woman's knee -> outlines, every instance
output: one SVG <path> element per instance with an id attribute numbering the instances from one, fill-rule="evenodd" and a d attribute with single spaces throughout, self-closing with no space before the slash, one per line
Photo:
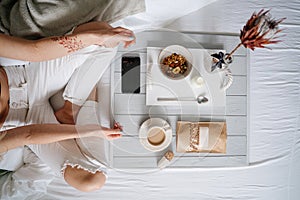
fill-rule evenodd
<path id="1" fill-rule="evenodd" d="M 85 192 L 89 192 L 97 190 L 102 188 L 105 183 L 106 179 L 106 176 L 100 171 L 96 172 L 95 174 L 79 168 L 74 168 L 70 166 L 67 166 L 64 172 L 64 178 L 67 183 L 73 187 L 81 191 Z"/>

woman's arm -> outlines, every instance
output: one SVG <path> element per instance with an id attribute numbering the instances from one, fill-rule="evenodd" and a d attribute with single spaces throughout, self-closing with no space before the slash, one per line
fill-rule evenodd
<path id="1" fill-rule="evenodd" d="M 35 124 L 31 125 L 19 127 L 5 131 L 0 132 L 0 153 L 22 146 L 32 144 L 45 144 L 73 138 L 88 137 L 95 136 L 102 137 L 109 140 L 116 139 L 121 137 L 120 130 L 119 128 L 110 129 L 96 125 L 75 125 L 53 124 Z"/>
<path id="2" fill-rule="evenodd" d="M 52 37 L 45 38 L 38 40 L 28 40 L 11 36 L 0 34 L 0 56 L 3 57 L 15 59 L 20 60 L 36 62 L 48 60 L 64 56 L 68 54 L 76 51 L 85 47 L 92 45 L 99 45 L 109 47 L 113 47 L 117 46 L 121 42 L 125 43 L 125 47 L 135 42 L 135 40 L 133 32 L 127 29 L 121 27 L 113 28 L 106 23 L 102 22 L 89 22 L 91 23 L 84 24 L 75 29 L 73 34 L 64 36 Z"/>

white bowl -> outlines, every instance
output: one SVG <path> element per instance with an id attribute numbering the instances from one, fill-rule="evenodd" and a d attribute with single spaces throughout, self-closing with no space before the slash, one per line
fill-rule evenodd
<path id="1" fill-rule="evenodd" d="M 184 78 L 188 76 L 190 73 L 192 69 L 192 64 L 193 58 L 191 52 L 186 48 L 182 46 L 178 45 L 172 45 L 165 48 L 161 51 L 159 56 L 158 58 L 158 62 L 160 65 L 160 69 L 163 74 L 168 78 L 174 80 L 179 80 Z M 173 54 L 174 53 L 179 54 L 185 57 L 187 62 L 187 70 L 182 74 L 175 75 L 174 74 L 170 75 L 171 74 L 166 73 L 166 70 L 163 70 L 168 68 L 168 66 L 163 64 L 163 59 Z"/>

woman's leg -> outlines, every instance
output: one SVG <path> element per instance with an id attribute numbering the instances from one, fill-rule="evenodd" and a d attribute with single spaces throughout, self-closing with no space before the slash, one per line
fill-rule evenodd
<path id="1" fill-rule="evenodd" d="M 57 120 L 61 123 L 70 124 L 74 124 L 81 106 L 86 100 L 90 93 L 102 76 L 109 66 L 116 53 L 116 49 L 99 47 L 99 49 L 91 54 L 92 54 L 83 65 L 74 72 L 68 84 L 65 89 L 63 96 L 65 100 L 64 106 L 55 113 Z"/>
<path id="2" fill-rule="evenodd" d="M 79 190 L 87 192 L 99 189 L 105 184 L 106 178 L 106 171 L 105 140 L 97 137 L 92 137 L 90 138 L 86 138 L 76 139 L 41 145 L 30 145 L 30 148 L 37 154 L 39 158 L 49 166 L 50 166 L 57 176 L 61 176 L 62 175 L 66 182 L 73 187 Z M 95 109 L 97 97 L 97 92 L 95 87 L 87 99 L 88 101 L 83 106 L 79 113 L 77 124 L 86 124 L 88 123 L 95 124 L 99 123 Z M 49 121 L 52 117 L 45 118 L 44 115 L 50 116 L 55 115 L 47 108 L 51 105 L 45 104 L 38 108 L 34 108 L 36 113 L 44 120 L 44 123 L 54 123 Z"/>
<path id="3" fill-rule="evenodd" d="M 28 84 L 29 104 L 33 105 L 37 105 L 45 103 L 48 99 L 59 91 L 65 88 L 72 75 L 89 57 L 89 53 L 93 51 L 97 47 L 88 47 L 75 53 L 58 59 L 41 62 L 31 63 L 26 67 L 26 71 L 28 79 Z"/>
<path id="4" fill-rule="evenodd" d="M 105 72 L 116 53 L 116 48 L 99 48 L 99 50 L 91 53 L 91 57 L 84 65 L 88 65 L 91 72 L 98 72 L 96 73 L 89 74 L 86 76 L 83 75 L 89 72 L 85 70 L 78 70 L 72 77 L 64 93 L 65 104 L 62 108 L 55 112 L 55 116 L 60 123 L 69 124 L 74 124 L 81 106 L 90 92 L 92 87 L 99 81 L 104 72 Z M 108 23 L 104 22 L 92 22 L 78 26 L 73 32 L 75 33 L 80 32 L 97 30 L 102 29 L 108 29 L 112 28 Z"/>
<path id="5" fill-rule="evenodd" d="M 93 158 L 88 158 L 79 147 L 75 140 L 65 140 L 65 141 L 46 144 L 40 145 L 29 145 L 32 150 L 46 165 L 50 167 L 56 176 L 63 177 L 66 182 L 71 186 L 79 190 L 84 191 L 92 191 L 101 188 L 105 184 L 106 178 L 106 166 L 97 164 L 96 163 Z"/>
<path id="6" fill-rule="evenodd" d="M 75 168 L 70 166 L 67 166 L 64 172 L 64 178 L 68 184 L 79 190 L 87 192 L 93 191 L 99 189 L 104 185 L 106 180 L 106 176 L 100 171 L 98 171 L 94 174 L 79 168 Z M 102 163 L 106 163 L 105 147 L 105 141 L 101 138 L 91 137 L 89 138 L 83 138 L 77 141 L 77 143 L 84 154 L 90 157 L 90 158 L 98 160 Z M 87 99 L 87 101 L 81 110 L 78 117 L 76 124 L 96 123 L 100 123 L 97 117 L 96 108 L 98 99 L 97 96 L 97 88 L 95 87 L 92 91 Z"/>
<path id="7" fill-rule="evenodd" d="M 93 88 L 99 80 L 109 65 L 116 52 L 117 49 L 105 48 L 93 45 L 68 56 L 53 60 L 36 63 L 31 63 L 26 67 L 26 71 L 28 79 L 28 84 L 29 104 L 33 106 L 33 107 L 42 105 L 49 100 L 49 98 L 64 88 L 66 89 L 63 95 L 66 102 L 64 107 L 57 112 L 55 117 L 59 122 L 64 122 L 64 119 L 70 119 L 67 117 L 71 115 L 71 119 L 76 118 L 77 113 Z M 28 116 L 29 120 L 33 116 Z"/>
<path id="8" fill-rule="evenodd" d="M 97 190 L 102 188 L 105 183 L 106 179 L 106 177 L 103 173 L 103 172 L 98 171 L 94 174 L 87 171 L 83 169 L 78 168 L 74 168 L 70 166 L 67 166 L 64 172 L 64 178 L 67 183 L 73 187 L 81 191 L 85 192 L 89 192 Z"/>
<path id="9" fill-rule="evenodd" d="M 60 119 L 60 123 L 67 124 L 75 124 L 79 111 L 81 108 L 82 107 L 75 104 L 70 103 L 72 102 L 66 100 L 64 103 L 64 104 L 59 110 L 55 112 L 55 115 L 57 119 Z M 97 90 L 95 86 L 88 97 L 87 97 L 86 101 L 88 101 L 88 100 L 97 102 Z"/>

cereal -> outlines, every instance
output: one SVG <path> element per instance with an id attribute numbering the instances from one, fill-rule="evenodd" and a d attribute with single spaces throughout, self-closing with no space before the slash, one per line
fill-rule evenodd
<path id="1" fill-rule="evenodd" d="M 174 53 L 171 54 L 171 55 L 164 58 L 162 64 L 161 68 L 163 72 L 164 73 L 168 76 L 172 78 L 174 78 L 183 77 L 187 70 L 188 70 L 187 61 L 185 57 L 180 54 Z"/>

